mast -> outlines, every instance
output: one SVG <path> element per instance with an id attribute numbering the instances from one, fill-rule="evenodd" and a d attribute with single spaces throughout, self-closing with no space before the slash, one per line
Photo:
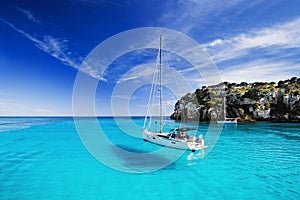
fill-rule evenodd
<path id="1" fill-rule="evenodd" d="M 162 133 L 162 122 L 163 118 L 162 113 L 162 35 L 160 35 L 160 41 L 159 54 L 159 58 L 160 74 L 160 89 L 159 87 L 160 95 L 160 133 Z"/>
<path id="2" fill-rule="evenodd" d="M 224 95 L 223 100 L 223 110 L 224 120 L 226 120 L 226 95 Z"/>

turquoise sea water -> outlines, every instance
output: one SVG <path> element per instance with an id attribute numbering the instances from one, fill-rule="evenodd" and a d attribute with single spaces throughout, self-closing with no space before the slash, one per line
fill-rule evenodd
<path id="1" fill-rule="evenodd" d="M 300 124 L 254 123 L 225 126 L 217 143 L 211 152 L 203 160 L 190 152 L 186 152 L 174 163 L 158 171 L 138 174 L 119 172 L 104 165 L 91 156 L 82 144 L 78 135 L 72 118 L 0 118 L 0 200 L 15 199 L 133 199 L 284 199 L 299 199 L 300 195 Z M 111 131 L 110 139 L 122 148 L 150 151 L 159 147 L 134 137 L 123 137 L 124 133 L 119 129 L 112 118 L 99 118 L 102 127 Z M 136 124 L 142 124 L 144 118 L 133 118 Z M 203 131 L 207 130 L 208 124 L 202 123 L 199 129 Z M 122 123 L 126 123 L 129 118 L 123 118 Z M 130 157 L 122 158 L 131 161 Z"/>

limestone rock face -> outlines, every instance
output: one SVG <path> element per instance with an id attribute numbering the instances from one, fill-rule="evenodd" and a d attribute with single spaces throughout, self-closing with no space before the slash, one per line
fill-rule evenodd
<path id="1" fill-rule="evenodd" d="M 250 121 L 265 120 L 286 122 L 300 122 L 300 78 L 293 77 L 293 78 L 283 81 L 279 81 L 277 84 L 273 82 L 269 83 L 263 82 L 247 83 L 243 82 L 239 84 L 225 82 L 212 86 L 204 86 L 193 93 L 189 93 L 180 98 L 175 105 L 174 111 L 171 116 L 171 119 L 186 121 L 199 121 L 217 120 L 225 117 L 236 117 L 240 118 L 240 121 Z"/>

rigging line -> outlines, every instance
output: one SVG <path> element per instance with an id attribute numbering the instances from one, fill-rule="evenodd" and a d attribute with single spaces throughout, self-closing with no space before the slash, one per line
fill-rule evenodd
<path id="1" fill-rule="evenodd" d="M 160 91 L 160 133 L 162 133 L 162 35 L 160 35 L 160 50 L 159 48 L 160 52 L 159 50 L 160 61 L 159 59 L 160 63 L 159 63 L 160 65 L 160 89 L 159 87 Z"/>
<path id="2" fill-rule="evenodd" d="M 166 58 L 167 59 L 162 59 L 162 66 L 166 66 L 164 67 L 166 70 L 166 67 L 170 68 L 170 65 L 168 53 L 166 51 L 162 51 L 162 58 Z M 162 121 L 163 126 L 166 125 L 166 117 L 164 117 L 163 116 Z M 162 111 L 163 113 L 166 114 L 166 112 L 163 112 L 164 111 L 162 108 Z"/>
<path id="3" fill-rule="evenodd" d="M 170 57 L 170 53 L 167 51 L 163 54 L 166 55 L 167 68 L 168 67 L 170 69 L 172 76 L 170 80 L 172 80 L 172 83 L 176 84 L 175 85 L 175 87 L 172 92 L 172 90 L 170 91 L 173 95 L 174 93 L 175 98 L 179 99 L 177 98 L 177 94 L 173 92 L 180 90 L 179 89 L 179 82 L 175 80 L 178 80 L 175 67 L 172 67 L 172 63 L 171 63 L 172 61 Z"/>
<path id="4" fill-rule="evenodd" d="M 173 78 L 170 80 L 177 80 L 176 76 L 182 76 L 182 77 L 184 76 L 180 74 L 176 74 L 176 71 L 174 66 L 173 69 L 171 65 L 172 59 L 171 61 L 170 54 L 168 52 L 164 52 L 164 54 L 166 58 L 167 66 L 170 68 L 172 75 Z M 178 124 L 172 124 L 174 125 L 168 124 L 170 126 L 189 127 L 186 125 L 182 125 L 181 122 L 178 126 Z M 175 81 L 175 89 L 178 90 L 179 90 L 179 82 L 177 81 Z M 196 136 L 198 131 L 196 131 L 191 135 Z M 176 98 L 176 94 L 174 94 L 175 96 Z M 198 125 L 197 127 L 199 127 Z"/>
<path id="5" fill-rule="evenodd" d="M 149 129 L 151 122 L 151 115 L 150 117 L 151 110 L 151 104 L 153 104 L 153 94 L 155 92 L 153 92 L 155 88 L 155 84 L 157 81 L 157 72 L 156 72 L 158 64 L 158 59 L 159 53 L 157 53 L 156 62 L 153 75 L 152 82 L 151 86 L 150 93 L 148 100 L 148 106 L 144 121 L 143 129 L 145 129 L 147 123 L 147 119 L 149 115 L 150 116 L 148 127 Z M 151 101 L 152 103 L 150 103 Z"/>
<path id="6" fill-rule="evenodd" d="M 149 109 L 149 115 L 150 117 L 148 127 L 149 130 L 152 122 L 152 112 L 155 101 L 156 93 L 157 84 L 158 74 L 158 64 L 156 64 L 155 71 L 155 78 L 153 86 L 153 90 L 151 96 L 152 97 Z"/>
<path id="7" fill-rule="evenodd" d="M 184 78 L 184 75 L 179 73 L 179 71 L 177 75 L 176 73 L 177 71 L 175 70 L 175 66 L 172 71 L 171 69 L 171 71 L 173 75 L 173 79 L 171 80 L 175 80 L 179 79 L 175 77 L 179 76 L 180 78 Z M 169 53 L 166 52 L 165 54 L 166 54 L 168 65 L 169 63 L 169 68 L 171 68 L 172 70 L 171 64 L 170 64 L 172 60 L 170 58 Z M 175 89 L 179 91 L 180 90 L 181 90 L 179 86 L 179 82 L 177 81 L 175 81 Z M 187 127 L 187 125 L 183 125 L 181 122 L 179 125 L 179 127 Z M 175 97 L 177 97 L 176 94 L 175 95 L 174 93 Z M 174 55 L 178 56 L 177 54 Z M 196 134 L 197 133 L 193 134 L 196 135 Z"/>
<path id="8" fill-rule="evenodd" d="M 159 74 L 159 61 L 160 55 L 158 50 L 158 53 L 156 62 L 156 66 L 155 70 L 156 68 L 155 74 L 154 89 L 152 95 L 150 111 L 151 115 L 150 113 L 150 118 L 148 126 L 148 129 L 150 129 L 150 125 L 151 127 L 153 113 L 155 113 L 155 117 L 156 116 L 158 112 L 159 114 L 158 106 L 157 106 L 159 103 L 158 104 L 157 99 L 159 95 L 157 94 L 159 90 L 158 87 L 159 87 L 158 83 L 159 84 L 158 78 Z"/>
<path id="9" fill-rule="evenodd" d="M 151 107 L 152 103 L 151 103 L 153 100 L 152 101 L 153 97 L 153 91 L 155 88 L 155 82 L 157 78 L 156 75 L 156 69 L 157 67 L 154 68 L 153 78 L 151 86 L 150 93 L 148 101 L 148 106 L 147 111 L 144 122 L 144 129 L 146 126 L 148 116 L 149 118 L 150 116 L 149 123 L 151 123 Z"/>
<path id="10" fill-rule="evenodd" d="M 154 85 L 156 78 L 156 66 L 154 69 L 153 78 L 151 86 L 150 93 L 148 101 L 148 107 L 147 114 L 149 114 L 150 110 L 150 106 L 151 106 L 150 102 L 152 98 L 153 95 Z"/>
<path id="11" fill-rule="evenodd" d="M 159 68 L 159 50 L 158 53 L 156 63 L 156 75 L 155 79 L 156 77 L 154 84 L 154 89 L 152 99 L 152 104 L 151 102 L 152 108 L 149 112 L 154 111 L 156 112 L 154 113 L 158 113 L 157 106 L 158 102 L 157 101 L 158 94 L 157 96 L 158 88 L 158 84 Z M 151 121 L 149 125 L 149 129 L 152 121 L 152 112 L 151 114 Z M 155 107 L 155 110 L 154 109 Z"/>

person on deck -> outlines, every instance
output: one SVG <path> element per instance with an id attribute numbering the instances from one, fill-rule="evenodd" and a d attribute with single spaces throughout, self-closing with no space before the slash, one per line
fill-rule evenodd
<path id="1" fill-rule="evenodd" d="M 202 133 L 200 136 L 199 134 L 199 140 L 201 144 L 201 146 L 204 146 L 204 141 Z"/>

